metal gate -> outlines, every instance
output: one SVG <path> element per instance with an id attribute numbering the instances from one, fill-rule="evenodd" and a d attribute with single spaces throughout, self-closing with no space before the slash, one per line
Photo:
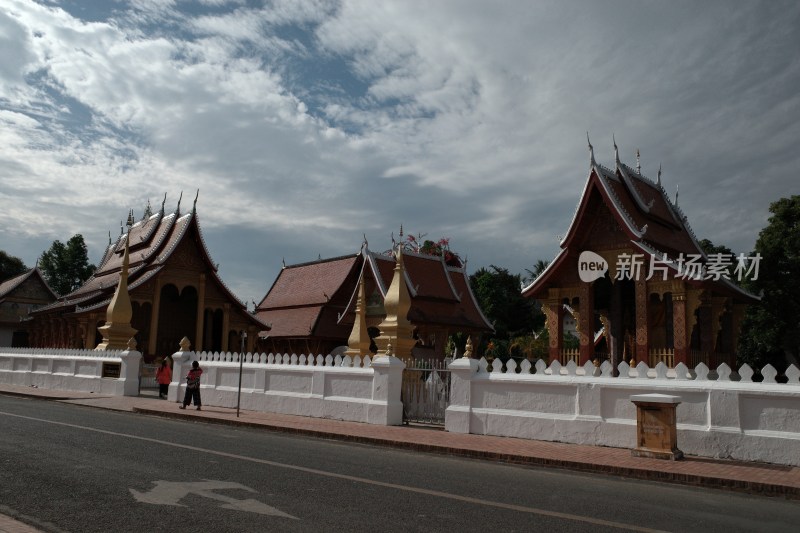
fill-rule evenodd
<path id="1" fill-rule="evenodd" d="M 450 400 L 450 372 L 446 367 L 452 360 L 448 358 L 443 360 L 424 359 L 405 360 L 406 367 L 403 372 L 401 399 L 403 404 L 403 423 L 418 423 L 443 426 L 445 421 L 445 412 Z"/>
<path id="2" fill-rule="evenodd" d="M 160 365 L 150 364 L 144 364 L 140 366 L 139 381 L 139 388 L 140 394 L 143 389 L 149 389 L 158 390 L 158 384 L 156 381 L 156 372 Z"/>

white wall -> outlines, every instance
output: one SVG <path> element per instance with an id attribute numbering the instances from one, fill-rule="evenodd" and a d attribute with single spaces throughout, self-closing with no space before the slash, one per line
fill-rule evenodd
<path id="1" fill-rule="evenodd" d="M 15 348 L 0 348 L 0 383 L 26 387 L 36 387 L 44 389 L 101 393 L 99 394 L 134 396 L 138 396 L 138 379 L 141 354 L 136 351 L 110 351 Z M 115 363 L 120 365 L 120 378 L 102 378 L 103 363 Z"/>
<path id="2" fill-rule="evenodd" d="M 451 403 L 446 412 L 446 429 L 453 432 L 483 434 L 592 445 L 632 448 L 636 445 L 636 407 L 630 400 L 630 395 L 656 393 L 681 396 L 681 403 L 677 408 L 678 447 L 686 454 L 709 457 L 756 461 L 800 466 L 800 371 L 792 366 L 789 370 L 790 384 L 776 384 L 774 368 L 766 367 L 762 372 L 767 379 L 762 383 L 751 383 L 752 371 L 746 366 L 740 369 L 741 381 L 730 381 L 731 371 L 725 364 L 719 368 L 717 380 L 709 380 L 709 369 L 702 364 L 691 374 L 683 364 L 668 372 L 663 365 L 651 370 L 643 362 L 634 370 L 624 363 L 619 367 L 621 377 L 611 377 L 611 367 L 608 363 L 600 370 L 589 364 L 581 369 L 572 364 L 563 368 L 556 362 L 549 368 L 540 360 L 532 375 L 530 365 L 524 365 L 521 373 L 498 368 L 486 372 L 486 361 L 458 359 L 452 363 Z"/>
<path id="3" fill-rule="evenodd" d="M 400 387 L 404 364 L 396 357 L 378 356 L 374 360 L 336 356 L 308 358 L 304 355 L 246 354 L 242 367 L 240 409 L 387 425 L 402 424 L 402 405 L 400 401 Z M 236 408 L 237 403 L 240 369 L 239 354 L 176 352 L 174 356 L 173 380 L 167 397 L 174 401 L 182 401 L 185 393 L 185 377 L 195 359 L 203 370 L 201 381 L 201 401 L 205 405 Z"/>

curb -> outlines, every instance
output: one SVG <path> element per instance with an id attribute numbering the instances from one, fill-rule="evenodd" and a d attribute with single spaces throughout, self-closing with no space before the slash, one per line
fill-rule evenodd
<path id="1" fill-rule="evenodd" d="M 559 460 L 540 457 L 516 455 L 478 450 L 472 450 L 438 445 L 396 441 L 384 438 L 352 435 L 308 429 L 289 427 L 267 423 L 259 423 L 236 420 L 205 417 L 201 419 L 188 414 L 167 412 L 138 407 L 134 407 L 132 412 L 166 418 L 196 420 L 224 425 L 256 428 L 291 434 L 388 447 L 399 449 L 500 462 L 517 465 L 556 468 L 585 473 L 616 476 L 625 478 L 748 493 L 795 500 L 800 500 L 800 487 L 694 474 L 677 473 L 566 460 Z"/>

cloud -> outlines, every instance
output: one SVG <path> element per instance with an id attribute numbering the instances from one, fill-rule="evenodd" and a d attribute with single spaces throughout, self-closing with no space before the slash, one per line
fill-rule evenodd
<path id="1" fill-rule="evenodd" d="M 275 1 L 259 6 L 237 1 L 154 1 L 116 2 L 90 7 L 68 2 L 50 5 L 14 0 L 0 16 L 0 185 L 0 232 L 5 250 L 32 263 L 46 241 L 82 233 L 96 258 L 129 207 L 140 213 L 149 198 L 155 205 L 168 193 L 168 210 L 182 190 L 188 198 L 199 188 L 198 207 L 212 253 L 228 283 L 244 300 L 263 297 L 251 291 L 270 286 L 284 255 L 291 263 L 357 251 L 365 232 L 373 249 L 385 249 L 402 222 L 409 231 L 449 237 L 455 250 L 469 257 L 471 270 L 494 263 L 519 273 L 538 259 L 551 259 L 570 220 L 589 169 L 585 135 L 589 130 L 599 162 L 613 165 L 612 133 L 624 159 L 632 164 L 636 148 L 641 150 L 644 173 L 653 176 L 662 163 L 664 184 L 672 192 L 680 183 L 681 205 L 699 236 L 748 252 L 766 219 L 769 202 L 797 191 L 792 177 L 798 162 L 800 62 L 796 53 L 800 8 L 791 2 L 671 4 L 564 2 L 339 2 Z"/>

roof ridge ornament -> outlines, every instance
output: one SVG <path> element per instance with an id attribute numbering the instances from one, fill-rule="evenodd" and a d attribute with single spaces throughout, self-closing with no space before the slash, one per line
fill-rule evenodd
<path id="1" fill-rule="evenodd" d="M 612 138 L 615 154 L 615 158 L 616 170 L 619 170 L 621 165 L 619 157 L 618 147 L 615 140 L 615 134 L 612 133 Z"/>
<path id="2" fill-rule="evenodd" d="M 181 204 L 183 191 L 181 191 L 178 203 L 177 202 L 176 212 L 175 210 L 176 215 L 179 215 L 180 213 L 180 206 Z"/>
<path id="3" fill-rule="evenodd" d="M 590 141 L 589 137 L 589 133 L 587 130 L 587 141 L 590 154 L 590 166 L 592 167 L 596 166 L 596 163 L 593 150 L 593 147 Z"/>
<path id="4" fill-rule="evenodd" d="M 196 196 L 194 200 L 192 211 L 193 216 L 195 213 L 196 215 L 196 207 L 197 201 L 199 197 L 199 187 L 197 190 Z"/>
<path id="5" fill-rule="evenodd" d="M 657 183 L 660 187 L 662 185 L 661 182 L 661 175 L 662 171 L 661 164 L 660 162 L 657 176 Z"/>
<path id="6" fill-rule="evenodd" d="M 640 151 L 637 147 L 636 152 L 637 167 L 637 172 L 641 177 L 641 172 L 640 155 Z"/>
<path id="7" fill-rule="evenodd" d="M 679 189 L 679 185 L 677 184 L 676 183 L 676 187 L 675 202 L 674 203 L 677 208 L 678 205 Z"/>
<path id="8" fill-rule="evenodd" d="M 165 212 L 165 204 L 167 197 L 167 193 L 165 192 L 164 198 L 162 202 L 161 211 L 162 218 Z"/>

